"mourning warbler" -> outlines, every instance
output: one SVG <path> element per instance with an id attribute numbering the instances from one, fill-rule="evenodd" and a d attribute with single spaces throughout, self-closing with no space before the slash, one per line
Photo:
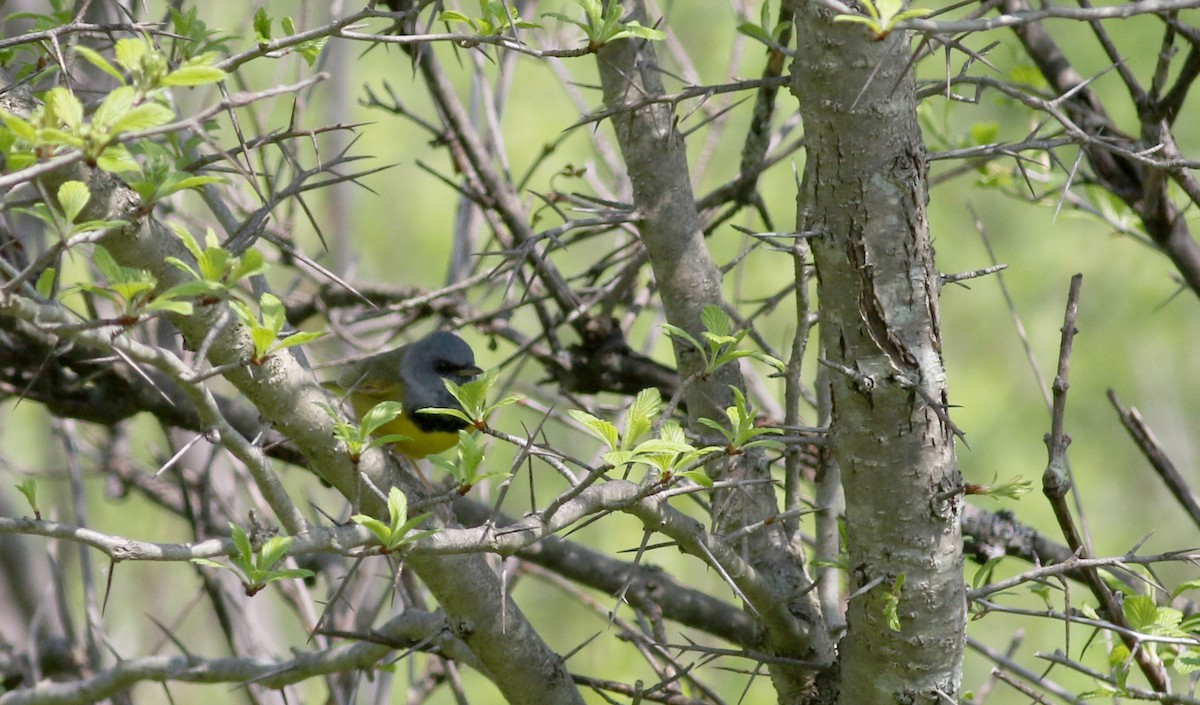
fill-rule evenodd
<path id="1" fill-rule="evenodd" d="M 419 341 L 365 358 L 353 364 L 338 379 L 336 385 L 346 392 L 355 412 L 360 417 L 381 401 L 400 401 L 403 408 L 402 414 L 377 430 L 376 435 L 401 434 L 410 438 L 394 443 L 396 450 L 415 460 L 445 450 L 456 444 L 458 431 L 468 426 L 463 420 L 447 415 L 422 413 L 423 409 L 438 408 L 462 409 L 460 405 L 445 387 L 444 381 L 449 380 L 460 385 L 468 382 L 482 371 L 475 363 L 473 351 L 465 341 L 450 332 L 435 332 Z"/>

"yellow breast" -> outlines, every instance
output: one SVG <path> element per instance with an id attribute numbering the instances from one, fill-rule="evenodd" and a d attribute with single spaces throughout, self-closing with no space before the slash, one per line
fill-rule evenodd
<path id="1" fill-rule="evenodd" d="M 444 451 L 456 445 L 458 438 L 458 433 L 422 431 L 413 421 L 406 410 L 391 422 L 380 426 L 374 434 L 380 436 L 392 434 L 406 435 L 410 439 L 394 443 L 393 448 L 409 458 L 418 459 Z M 375 405 L 383 401 L 393 400 L 388 397 L 354 392 L 351 396 L 351 402 L 355 412 L 360 418 Z"/>

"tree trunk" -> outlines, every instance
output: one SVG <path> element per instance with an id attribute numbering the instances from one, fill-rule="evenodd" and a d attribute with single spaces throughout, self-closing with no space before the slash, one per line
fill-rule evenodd
<path id="1" fill-rule="evenodd" d="M 915 109 L 914 82 L 908 70 L 909 42 L 902 32 L 879 41 L 861 24 L 833 23 L 832 12 L 806 1 L 797 11 L 798 47 L 791 88 L 798 98 L 806 133 L 807 155 L 799 203 L 798 230 L 820 233 L 812 242 L 819 282 L 820 330 L 832 387 L 831 444 L 843 474 L 851 592 L 864 591 L 849 602 L 847 633 L 841 644 L 841 702 L 848 704 L 953 702 L 959 697 L 965 618 L 959 518 L 962 486 L 953 448 L 954 429 L 946 414 L 946 391 L 938 319 L 939 274 L 935 269 L 925 210 L 927 166 Z"/>

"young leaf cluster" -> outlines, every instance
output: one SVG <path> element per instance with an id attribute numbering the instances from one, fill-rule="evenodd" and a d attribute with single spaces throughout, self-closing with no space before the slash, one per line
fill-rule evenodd
<path id="1" fill-rule="evenodd" d="M 239 256 L 221 246 L 214 231 L 207 229 L 204 247 L 185 229 L 173 223 L 171 227 L 195 260 L 196 267 L 176 257 L 168 257 L 166 261 L 189 276 L 192 280 L 171 289 L 178 294 L 198 297 L 201 304 L 209 304 L 224 300 L 230 300 L 232 309 L 251 337 L 254 347 L 250 363 L 260 365 L 278 351 L 307 343 L 322 336 L 320 332 L 296 332 L 282 336 L 287 317 L 282 303 L 274 294 L 264 293 L 259 300 L 259 316 L 255 315 L 248 304 L 234 297 L 238 283 L 244 279 L 265 272 L 268 266 L 261 252 L 255 249 L 249 249 Z"/>
<path id="2" fill-rule="evenodd" d="M 436 533 L 436 530 L 428 530 L 411 533 L 413 529 L 429 517 L 431 513 L 425 513 L 409 519 L 407 496 L 399 489 L 392 486 L 387 499 L 389 518 L 387 524 L 369 515 L 358 514 L 351 517 L 354 522 L 367 528 L 379 539 L 383 553 L 389 553 Z"/>
<path id="3" fill-rule="evenodd" d="M 267 13 L 265 9 L 260 7 L 256 12 L 253 18 L 253 26 L 255 33 L 255 41 L 261 49 L 269 45 L 272 40 L 272 28 L 273 20 Z M 288 52 L 293 51 L 301 55 L 310 67 L 315 64 L 328 40 L 327 35 L 298 43 L 288 48 Z M 284 16 L 281 20 L 281 26 L 286 36 L 293 36 L 297 33 L 293 19 L 289 16 Z"/>
<path id="4" fill-rule="evenodd" d="M 576 26 L 583 30 L 588 40 L 588 50 L 594 52 L 610 42 L 621 38 L 638 38 L 646 40 L 659 41 L 665 38 L 665 33 L 659 30 L 643 26 L 636 20 L 621 22 L 625 9 L 618 2 L 608 2 L 606 10 L 604 0 L 573 0 L 584 10 L 585 20 L 579 20 L 561 13 L 543 13 L 543 17 L 550 17 Z"/>
<path id="5" fill-rule="evenodd" d="M 263 273 L 268 267 L 261 252 L 251 248 L 239 257 L 221 246 L 214 231 L 210 228 L 206 231 L 205 246 L 201 246 L 194 236 L 184 228 L 172 223 L 172 229 L 195 259 L 196 267 L 178 258 L 168 257 L 167 262 L 190 276 L 192 281 L 185 285 L 188 294 L 200 297 L 202 303 L 213 303 L 228 298 L 238 282 L 247 277 Z"/>
<path id="6" fill-rule="evenodd" d="M 118 136 L 125 132 L 152 128 L 168 123 L 174 118 L 174 112 L 157 102 L 133 106 L 133 88 L 121 87 L 106 96 L 89 120 L 85 119 L 83 105 L 67 86 L 56 86 L 41 95 L 41 103 L 26 119 L 4 110 L 0 113 L 5 129 L 0 132 L 0 148 L 10 169 L 19 170 L 71 150 L 80 150 L 89 164 L 111 172 L 127 171 L 136 165 L 125 146 L 115 143 Z"/>
<path id="7" fill-rule="evenodd" d="M 699 419 L 700 423 L 720 433 L 727 441 L 725 452 L 731 455 L 738 455 L 751 448 L 766 448 L 774 450 L 782 450 L 786 447 L 781 442 L 764 438 L 762 436 L 782 433 L 781 429 L 770 427 L 760 427 L 756 425 L 756 414 L 745 398 L 743 394 L 738 388 L 732 388 L 735 402 L 733 406 L 727 407 L 725 411 L 730 425 L 728 429 L 712 419 L 703 418 Z"/>
<path id="8" fill-rule="evenodd" d="M 90 231 L 119 228 L 128 224 L 122 220 L 94 220 L 77 222 L 84 208 L 92 197 L 86 185 L 79 181 L 72 180 L 62 184 L 56 193 L 58 205 L 48 202 L 38 202 L 29 207 L 14 208 L 13 210 L 33 217 L 45 223 L 51 231 L 64 241 L 75 235 Z"/>
<path id="9" fill-rule="evenodd" d="M 1183 612 L 1169 605 L 1161 606 L 1150 595 L 1136 594 L 1124 596 L 1122 608 L 1126 620 L 1130 628 L 1142 634 L 1195 641 L 1200 630 L 1200 616 L 1194 615 L 1185 618 Z M 1152 642 L 1143 642 L 1139 648 L 1161 651 L 1160 655 L 1165 665 L 1182 675 L 1189 675 L 1200 669 L 1200 648 L 1191 648 L 1182 644 L 1160 644 Z M 1118 642 L 1109 653 L 1109 663 L 1112 674 L 1123 692 L 1128 671 L 1129 652 L 1123 643 Z M 1186 582 L 1174 591 L 1174 596 L 1194 585 Z"/>
<path id="10" fill-rule="evenodd" d="M 37 488 L 36 481 L 32 478 L 27 478 L 15 485 L 16 489 L 23 495 L 34 513 L 36 519 L 41 519 L 41 514 L 37 496 Z"/>
<path id="11" fill-rule="evenodd" d="M 351 462 L 357 464 L 363 452 L 372 447 L 376 447 L 411 439 L 403 434 L 388 434 L 377 437 L 372 436 L 380 427 L 396 419 L 402 412 L 402 403 L 397 401 L 383 401 L 371 408 L 362 418 L 358 425 L 343 420 L 340 414 L 332 407 L 323 403 L 318 404 L 334 422 L 333 434 L 336 439 L 346 445 Z"/>
<path id="12" fill-rule="evenodd" d="M 263 294 L 260 299 L 260 316 L 255 316 L 248 305 L 240 300 L 232 300 L 233 310 L 250 334 L 254 347 L 251 363 L 259 366 L 272 355 L 280 350 L 307 343 L 323 336 L 324 332 L 294 332 L 280 339 L 281 334 L 286 321 L 285 309 L 281 301 L 274 295 L 268 292 Z"/>
<path id="13" fill-rule="evenodd" d="M 445 10 L 437 17 L 441 22 L 467 24 L 479 36 L 494 36 L 518 29 L 541 29 L 540 24 L 523 20 L 515 7 L 499 0 L 479 0 L 480 13 L 478 17 L 472 17 L 455 10 Z"/>
<path id="14" fill-rule="evenodd" d="M 436 455 L 427 456 L 431 462 L 444 470 L 454 478 L 460 494 L 465 495 L 471 490 L 473 486 L 488 478 L 507 475 L 501 471 L 481 472 L 485 451 L 484 446 L 471 434 L 464 432 L 460 432 L 454 459 Z"/>
<path id="15" fill-rule="evenodd" d="M 222 563 L 202 558 L 193 558 L 192 562 L 204 566 L 222 569 L 233 569 L 240 573 L 245 593 L 248 597 L 254 596 L 271 582 L 288 579 L 313 577 L 313 572 L 305 569 L 278 569 L 274 567 L 284 559 L 293 541 L 291 537 L 283 536 L 275 536 L 264 541 L 259 551 L 255 552 L 245 530 L 230 522 L 231 536 L 237 552 L 229 558 L 232 567 Z"/>
<path id="16" fill-rule="evenodd" d="M 186 286 L 172 288 L 157 294 L 158 279 L 147 270 L 120 266 L 103 246 L 97 245 L 94 250 L 92 261 L 104 279 L 104 284 L 92 284 L 82 283 L 76 286 L 79 290 L 105 298 L 118 306 L 118 319 L 124 325 L 135 325 L 143 315 L 160 312 L 167 312 L 189 316 L 193 310 L 192 303 L 180 299 L 187 295 Z"/>
<path id="17" fill-rule="evenodd" d="M 172 28 L 175 38 L 171 53 L 172 60 L 177 64 L 185 64 L 189 60 L 210 53 L 215 54 L 228 53 L 229 49 L 223 42 L 227 37 L 216 30 L 210 30 L 205 22 L 198 18 L 198 7 L 194 4 L 185 12 L 171 7 Z"/>
<path id="18" fill-rule="evenodd" d="M 213 52 L 189 57 L 172 71 L 164 53 L 147 37 L 120 39 L 114 46 L 114 64 L 99 53 L 85 46 L 74 47 L 79 55 L 118 82 L 119 86 L 106 95 L 87 120 L 82 103 L 66 85 L 55 86 L 41 95 L 41 103 L 26 119 L 6 111 L 0 111 L 4 127 L 0 132 L 0 149 L 9 170 L 16 171 L 69 150 L 81 150 L 87 163 L 111 172 L 133 171 L 138 168 L 130 153 L 117 139 L 124 133 L 151 129 L 171 122 L 176 116 L 167 103 L 165 91 L 172 87 L 201 85 L 222 81 L 226 74 L 214 65 L 219 57 Z"/>
<path id="19" fill-rule="evenodd" d="M 759 21 L 757 25 L 748 19 L 742 19 L 737 28 L 738 32 L 757 40 L 768 46 L 777 46 L 782 33 L 789 25 L 789 21 L 773 21 L 769 0 L 764 0 L 760 12 Z"/>
<path id="20" fill-rule="evenodd" d="M 658 473 L 657 482 L 666 483 L 676 476 L 685 477 L 705 487 L 712 487 L 712 482 L 700 465 L 703 458 L 722 449 L 714 446 L 697 447 L 688 442 L 682 428 L 674 422 L 664 423 L 657 437 L 640 440 L 652 430 L 655 419 L 662 410 L 663 404 L 660 393 L 654 388 L 641 391 L 634 399 L 625 416 L 623 427 L 619 429 L 612 423 L 580 410 L 569 410 L 569 414 L 587 430 L 606 444 L 610 450 L 602 455 L 605 462 L 615 467 L 638 465 L 645 465 Z"/>
<path id="21" fill-rule="evenodd" d="M 974 495 L 986 495 L 997 498 L 1018 499 L 1033 490 L 1032 482 L 1023 478 L 1020 474 L 1004 482 L 985 485 L 966 485 L 966 493 Z"/>
<path id="22" fill-rule="evenodd" d="M 422 413 L 444 415 L 459 419 L 478 429 L 484 429 L 491 414 L 500 408 L 518 402 L 521 398 L 516 395 L 511 395 L 494 402 L 488 403 L 488 395 L 496 382 L 498 370 L 492 369 L 486 371 L 470 382 L 460 385 L 448 380 L 444 380 L 445 386 L 459 403 L 463 409 L 435 408 L 421 409 Z"/>
<path id="23" fill-rule="evenodd" d="M 871 30 L 877 40 L 883 40 L 888 36 L 898 23 L 907 19 L 926 16 L 932 11 L 928 9 L 917 9 L 903 10 L 904 4 L 903 0 L 859 0 L 868 12 L 868 16 L 845 14 L 839 14 L 835 16 L 834 21 L 864 24 Z"/>
<path id="24" fill-rule="evenodd" d="M 137 147 L 143 156 L 142 163 L 122 176 L 127 185 L 136 191 L 141 198 L 141 211 L 148 213 L 156 203 L 179 191 L 198 188 L 215 183 L 225 183 L 225 179 L 215 176 L 202 176 L 174 170 L 175 161 L 165 146 L 146 140 Z"/>
<path id="25" fill-rule="evenodd" d="M 703 375 L 709 375 L 725 365 L 742 358 L 749 357 L 759 360 L 780 371 L 785 367 L 781 361 L 760 351 L 739 349 L 739 346 L 749 332 L 744 329 L 734 334 L 731 320 L 719 306 L 709 305 L 702 308 L 701 321 L 705 329 L 701 336 L 705 342 L 702 343 L 683 329 L 671 324 L 663 324 L 664 331 L 667 335 L 682 340 L 699 352 L 704 363 Z"/>
<path id="26" fill-rule="evenodd" d="M 225 79 L 226 73 L 215 65 L 220 57 L 213 51 L 187 58 L 176 68 L 172 70 L 167 57 L 149 37 L 119 39 L 114 48 L 114 58 L 120 70 L 97 52 L 85 46 L 79 45 L 74 49 L 92 64 L 118 81 L 122 88 L 130 88 L 134 91 L 131 95 L 134 104 L 141 105 L 146 99 L 156 97 L 169 87 L 191 87 L 219 82 Z"/>

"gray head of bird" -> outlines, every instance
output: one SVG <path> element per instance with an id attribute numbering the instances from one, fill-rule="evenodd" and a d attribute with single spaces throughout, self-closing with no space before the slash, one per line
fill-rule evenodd
<path id="1" fill-rule="evenodd" d="M 431 407 L 450 408 L 460 407 L 446 388 L 443 380 L 448 380 L 460 385 L 468 382 L 483 371 L 475 363 L 473 351 L 468 344 L 455 334 L 447 332 L 436 332 L 406 347 L 401 364 L 401 375 L 405 385 L 404 398 L 405 407 L 412 412 Z"/>

